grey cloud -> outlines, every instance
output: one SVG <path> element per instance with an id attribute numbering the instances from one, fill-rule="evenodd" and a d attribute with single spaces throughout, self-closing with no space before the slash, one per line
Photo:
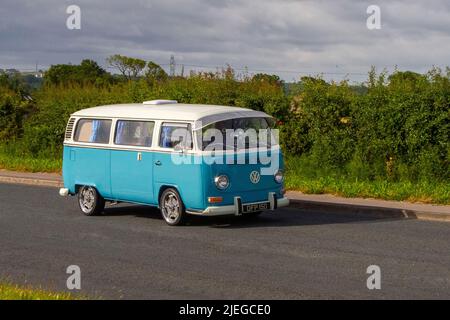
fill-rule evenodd
<path id="1" fill-rule="evenodd" d="M 391 68 L 396 65 L 418 71 L 424 71 L 433 65 L 447 66 L 450 49 L 450 4 L 444 0 L 389 1 L 385 0 L 366 1 L 350 0 L 333 1 L 257 0 L 154 0 L 64 1 L 50 0 L 29 2 L 22 0 L 3 0 L 0 9 L 0 68 L 10 67 L 31 68 L 37 59 L 42 65 L 71 62 L 77 63 L 84 58 L 92 58 L 103 64 L 108 55 L 119 53 L 167 64 L 170 54 L 175 54 L 178 63 L 219 66 L 229 63 L 237 67 L 248 66 L 250 70 L 262 69 L 279 71 L 288 70 L 313 72 L 366 72 L 371 65 Z M 82 9 L 82 29 L 77 31 L 67 30 L 65 26 L 67 6 L 75 2 Z M 382 30 L 371 31 L 366 28 L 366 8 L 371 4 L 378 4 L 382 11 Z M 281 72 L 281 76 L 289 80 L 299 75 L 292 72 Z"/>

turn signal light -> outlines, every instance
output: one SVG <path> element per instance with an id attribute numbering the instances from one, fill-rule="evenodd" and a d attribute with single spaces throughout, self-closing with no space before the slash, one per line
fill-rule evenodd
<path id="1" fill-rule="evenodd" d="M 208 197 L 208 202 L 211 203 L 219 203 L 223 201 L 223 198 L 221 197 Z"/>

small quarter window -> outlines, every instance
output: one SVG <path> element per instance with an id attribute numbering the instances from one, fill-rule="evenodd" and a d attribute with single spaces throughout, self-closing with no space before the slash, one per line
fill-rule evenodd
<path id="1" fill-rule="evenodd" d="M 192 149 L 193 144 L 192 141 L 191 128 L 190 124 L 170 123 L 163 123 L 161 127 L 161 132 L 160 137 L 159 146 L 165 148 L 173 148 L 180 147 L 184 149 Z"/>
<path id="2" fill-rule="evenodd" d="M 112 120 L 86 119 L 80 119 L 77 124 L 74 140 L 78 142 L 92 143 L 107 144 L 109 143 L 110 132 Z"/>
<path id="3" fill-rule="evenodd" d="M 120 120 L 117 121 L 115 138 L 115 144 L 122 145 L 136 146 L 147 147 L 151 147 L 154 127 L 154 122 L 144 121 L 130 121 Z"/>

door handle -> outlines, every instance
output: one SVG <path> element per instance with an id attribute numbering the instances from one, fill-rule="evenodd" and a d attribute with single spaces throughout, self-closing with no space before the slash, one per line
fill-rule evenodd
<path id="1" fill-rule="evenodd" d="M 155 165 L 160 166 L 162 165 L 161 160 L 160 162 L 159 160 L 155 162 Z"/>
<path id="2" fill-rule="evenodd" d="M 137 161 L 141 161 L 142 159 L 142 154 L 143 153 L 139 152 L 137 154 Z"/>

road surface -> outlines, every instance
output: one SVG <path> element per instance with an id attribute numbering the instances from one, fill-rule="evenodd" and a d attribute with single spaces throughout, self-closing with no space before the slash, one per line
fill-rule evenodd
<path id="1" fill-rule="evenodd" d="M 61 198 L 56 188 L 6 184 L 0 184 L 0 277 L 18 284 L 26 283 L 52 290 L 66 290 L 66 267 L 77 264 L 81 269 L 81 294 L 96 298 L 131 299 L 340 299 L 429 298 L 450 299 L 450 223 L 440 222 L 348 216 L 331 212 L 314 212 L 291 208 L 281 209 L 275 213 L 267 213 L 256 219 L 242 218 L 194 218 L 187 227 L 168 227 L 161 218 L 158 210 L 142 206 L 120 205 L 107 208 L 103 217 L 85 217 L 79 212 L 75 198 Z M 366 284 L 368 276 L 367 269 L 371 264 L 381 267 L 381 290 L 368 290 Z"/>

